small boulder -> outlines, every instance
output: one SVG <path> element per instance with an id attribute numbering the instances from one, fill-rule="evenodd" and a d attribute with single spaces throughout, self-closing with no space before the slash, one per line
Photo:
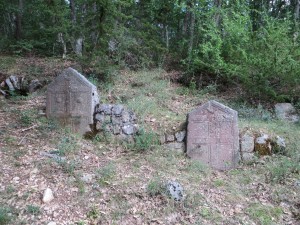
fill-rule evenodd
<path id="1" fill-rule="evenodd" d="M 15 88 L 9 78 L 8 77 L 5 81 L 5 82 L 9 89 L 9 91 L 15 91 Z"/>
<path id="2" fill-rule="evenodd" d="M 112 113 L 117 116 L 121 116 L 122 113 L 124 109 L 124 106 L 122 105 L 114 105 L 112 109 Z"/>
<path id="3" fill-rule="evenodd" d="M 185 138 L 186 134 L 186 131 L 180 131 L 175 133 L 176 141 L 181 142 L 183 142 Z"/>
<path id="4" fill-rule="evenodd" d="M 44 192 L 42 201 L 45 203 L 48 203 L 54 199 L 53 193 L 51 189 L 49 188 L 47 188 Z"/>
<path id="5" fill-rule="evenodd" d="M 164 135 L 160 135 L 159 138 L 160 144 L 164 144 L 166 141 L 166 136 Z"/>
<path id="6" fill-rule="evenodd" d="M 245 163 L 253 162 L 256 158 L 255 154 L 253 152 L 251 153 L 247 152 L 243 152 L 241 153 L 242 161 Z"/>
<path id="7" fill-rule="evenodd" d="M 31 93 L 35 92 L 37 90 L 42 87 L 42 84 L 38 81 L 40 80 L 34 79 L 36 80 L 33 80 L 29 83 L 28 88 L 28 92 Z"/>
<path id="8" fill-rule="evenodd" d="M 56 225 L 56 222 L 52 222 L 54 221 L 50 222 L 46 225 Z"/>
<path id="9" fill-rule="evenodd" d="M 175 181 L 169 181 L 166 186 L 166 190 L 168 195 L 174 200 L 176 201 L 180 201 L 183 200 L 184 195 L 183 192 L 183 188 L 180 183 L 179 183 Z"/>
<path id="10" fill-rule="evenodd" d="M 96 113 L 95 116 L 95 120 L 99 121 L 100 122 L 104 122 L 105 118 L 104 114 L 102 113 Z"/>
<path id="11" fill-rule="evenodd" d="M 275 105 L 275 113 L 277 117 L 277 118 L 284 121 L 293 122 L 295 123 L 299 121 L 299 115 L 297 115 L 296 110 L 293 106 L 292 104 L 288 103 L 279 103 Z"/>
<path id="12" fill-rule="evenodd" d="M 185 148 L 185 145 L 182 141 L 181 143 L 175 142 L 170 142 L 172 143 L 168 143 L 165 145 L 167 149 L 174 150 L 176 150 L 180 152 L 184 152 Z"/>
<path id="13" fill-rule="evenodd" d="M 112 105 L 108 104 L 101 104 L 97 110 L 97 112 L 102 112 L 106 115 L 110 115 L 112 111 Z"/>
<path id="14" fill-rule="evenodd" d="M 111 117 L 111 123 L 114 125 L 121 125 L 122 123 L 122 118 L 113 114 Z"/>
<path id="15" fill-rule="evenodd" d="M 169 142 L 174 142 L 175 140 L 175 138 L 174 134 L 166 134 L 166 141 Z"/>
<path id="16" fill-rule="evenodd" d="M 122 119 L 123 123 L 127 123 L 130 122 L 131 116 L 129 111 L 125 110 L 124 110 L 122 114 Z"/>
<path id="17" fill-rule="evenodd" d="M 273 153 L 278 154 L 285 154 L 286 152 L 286 146 L 285 139 L 279 136 L 276 136 L 272 142 Z"/>
<path id="18" fill-rule="evenodd" d="M 122 127 L 122 129 L 123 133 L 127 135 L 131 135 L 135 133 L 136 133 L 136 128 L 132 125 L 126 125 Z"/>
<path id="19" fill-rule="evenodd" d="M 272 153 L 271 139 L 270 139 L 269 135 L 265 134 L 262 134 L 262 135 L 256 138 L 255 143 L 255 152 L 256 152 L 261 156 L 267 155 L 271 155 Z"/>
<path id="20" fill-rule="evenodd" d="M 246 152 L 250 153 L 254 151 L 254 144 L 255 138 L 252 132 L 248 130 L 247 131 L 241 134 L 240 139 L 240 147 L 241 152 Z"/>

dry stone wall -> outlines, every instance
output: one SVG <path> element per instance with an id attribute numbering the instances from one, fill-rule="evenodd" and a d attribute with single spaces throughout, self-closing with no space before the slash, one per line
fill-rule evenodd
<path id="1" fill-rule="evenodd" d="M 122 105 L 118 104 L 115 105 L 111 104 L 102 104 L 96 107 L 94 118 L 95 128 L 97 132 L 105 132 L 109 133 L 113 135 L 119 135 L 122 137 L 127 137 L 125 136 L 131 137 L 137 133 L 139 129 L 137 122 L 137 118 L 135 114 L 131 111 L 127 109 Z"/>

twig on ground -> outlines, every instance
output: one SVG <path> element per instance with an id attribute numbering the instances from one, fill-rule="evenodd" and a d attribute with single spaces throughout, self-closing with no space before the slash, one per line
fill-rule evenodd
<path id="1" fill-rule="evenodd" d="M 36 124 L 32 126 L 21 130 L 21 132 L 27 131 L 28 130 L 33 129 L 38 125 Z"/>
<path id="2" fill-rule="evenodd" d="M 18 146 L 21 145 L 21 144 L 28 134 L 28 132 L 20 141 L 18 144 Z"/>

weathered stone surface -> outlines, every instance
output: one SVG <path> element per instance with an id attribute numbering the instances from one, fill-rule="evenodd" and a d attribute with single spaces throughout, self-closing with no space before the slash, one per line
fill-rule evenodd
<path id="1" fill-rule="evenodd" d="M 21 89 L 21 87 L 19 81 L 17 77 L 13 75 L 12 74 L 9 78 L 15 89 Z"/>
<path id="2" fill-rule="evenodd" d="M 49 188 L 47 188 L 44 192 L 42 201 L 45 203 L 48 203 L 54 199 L 53 193 L 51 189 Z"/>
<path id="3" fill-rule="evenodd" d="M 100 122 L 104 122 L 105 120 L 105 115 L 102 113 L 96 113 L 95 115 L 95 119 Z"/>
<path id="4" fill-rule="evenodd" d="M 33 80 L 29 83 L 28 88 L 28 92 L 31 93 L 35 92 L 37 90 L 41 87 L 42 87 L 42 84 L 38 81 L 40 80 L 34 79 L 36 80 Z"/>
<path id="5" fill-rule="evenodd" d="M 169 142 L 174 142 L 175 140 L 175 138 L 174 134 L 166 134 L 166 141 Z"/>
<path id="6" fill-rule="evenodd" d="M 247 152 L 243 152 L 241 153 L 242 155 L 242 161 L 247 163 L 248 162 L 252 162 L 256 158 L 254 153 L 252 152 L 253 153 Z"/>
<path id="7" fill-rule="evenodd" d="M 175 132 L 176 141 L 181 142 L 183 142 L 185 138 L 186 134 L 186 131 L 180 131 L 176 133 Z"/>
<path id="8" fill-rule="evenodd" d="M 56 222 L 50 222 L 46 225 L 56 225 Z"/>
<path id="9" fill-rule="evenodd" d="M 275 105 L 275 112 L 278 119 L 291 122 L 298 122 L 299 120 L 299 115 L 296 114 L 296 111 L 292 104 L 288 103 L 279 103 Z"/>
<path id="10" fill-rule="evenodd" d="M 221 170 L 225 170 L 233 168 L 236 166 L 239 159 L 239 135 L 237 117 L 237 112 L 215 101 L 210 101 L 199 107 L 188 114 L 187 137 L 187 155 L 193 159 L 196 159 L 213 168 Z"/>
<path id="11" fill-rule="evenodd" d="M 91 83 L 83 76 L 75 70 L 71 68 L 67 68 L 48 86 L 47 95 L 47 107 L 46 113 L 48 118 L 55 118 L 62 122 L 62 123 L 66 125 L 70 125 L 73 131 L 83 134 L 86 132 L 90 131 L 90 125 L 94 123 L 93 118 L 95 107 L 99 103 L 99 99 L 96 86 Z"/>
<path id="12" fill-rule="evenodd" d="M 111 121 L 113 125 L 121 125 L 122 123 L 122 118 L 113 114 L 111 117 Z"/>
<path id="13" fill-rule="evenodd" d="M 125 111 L 125 109 L 122 114 L 122 119 L 123 123 L 127 123 L 130 122 L 131 118 L 130 112 L 129 111 Z"/>
<path id="14" fill-rule="evenodd" d="M 261 156 L 267 155 L 271 155 L 272 153 L 271 139 L 270 139 L 269 135 L 265 134 L 263 134 L 256 138 L 255 143 L 255 152 L 256 152 Z"/>
<path id="15" fill-rule="evenodd" d="M 183 188 L 180 183 L 179 183 L 175 181 L 169 181 L 166 186 L 167 191 L 166 189 L 168 195 L 174 200 L 176 201 L 180 201 L 183 200 L 184 195 L 183 190 Z"/>
<path id="16" fill-rule="evenodd" d="M 135 133 L 136 132 L 136 128 L 132 125 L 126 125 L 122 127 L 122 129 L 123 133 L 127 135 L 131 135 Z"/>
<path id="17" fill-rule="evenodd" d="M 136 113 L 134 113 L 130 111 L 129 112 L 131 117 L 130 121 L 134 122 L 138 119 L 137 118 L 135 114 Z"/>
<path id="18" fill-rule="evenodd" d="M 103 104 L 98 106 L 97 108 L 94 117 L 96 125 L 96 130 L 101 131 L 106 131 L 112 134 L 117 135 L 126 135 L 133 135 L 137 133 L 139 129 L 139 128 L 134 119 L 135 115 L 132 111 L 128 110 L 122 105 L 117 105 Z"/>
<path id="19" fill-rule="evenodd" d="M 159 138 L 160 144 L 164 144 L 166 141 L 166 137 L 163 133 L 163 135 L 160 135 Z"/>
<path id="20" fill-rule="evenodd" d="M 272 149 L 273 153 L 278 154 L 286 154 L 286 146 L 285 139 L 279 136 L 276 136 L 272 142 L 271 141 L 272 145 Z"/>
<path id="21" fill-rule="evenodd" d="M 97 110 L 97 112 L 102 112 L 107 115 L 111 115 L 112 111 L 112 108 L 113 106 L 109 104 L 101 104 Z"/>
<path id="22" fill-rule="evenodd" d="M 14 86 L 8 77 L 5 81 L 5 82 L 7 85 L 10 91 L 15 91 L 15 87 Z"/>
<path id="23" fill-rule="evenodd" d="M 124 109 L 124 106 L 122 105 L 114 105 L 112 109 L 112 114 L 116 115 L 117 116 L 121 116 L 122 113 Z"/>
<path id="24" fill-rule="evenodd" d="M 115 125 L 114 127 L 113 125 L 113 134 L 117 135 L 121 133 L 121 127 L 119 125 Z"/>
<path id="25" fill-rule="evenodd" d="M 182 152 L 184 152 L 185 148 L 185 144 L 183 142 L 177 143 L 179 142 L 170 142 L 172 143 L 168 143 L 165 145 L 168 149 L 175 150 Z"/>
<path id="26" fill-rule="evenodd" d="M 246 132 L 241 134 L 240 142 L 241 152 L 246 152 L 250 153 L 254 151 L 254 143 L 255 139 L 254 134 L 250 131 L 246 131 Z"/>

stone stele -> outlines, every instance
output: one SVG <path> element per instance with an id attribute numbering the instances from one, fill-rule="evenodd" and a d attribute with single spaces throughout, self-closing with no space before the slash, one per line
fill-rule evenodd
<path id="1" fill-rule="evenodd" d="M 61 74 L 55 78 L 53 82 L 48 85 L 47 91 L 47 95 L 46 114 L 48 118 L 55 118 L 65 125 L 70 125 L 73 132 L 75 132 L 83 134 L 91 130 L 90 125 L 93 124 L 93 116 L 96 105 L 99 104 L 99 98 L 96 86 L 89 82 L 85 77 L 75 70 L 71 68 L 66 68 L 68 69 L 63 70 Z"/>
<path id="2" fill-rule="evenodd" d="M 193 159 L 198 160 L 215 169 L 222 170 L 227 170 L 233 168 L 237 165 L 239 157 L 239 136 L 237 116 L 237 112 L 215 101 L 210 101 L 205 104 L 197 108 L 188 114 L 187 137 L 187 155 Z"/>

